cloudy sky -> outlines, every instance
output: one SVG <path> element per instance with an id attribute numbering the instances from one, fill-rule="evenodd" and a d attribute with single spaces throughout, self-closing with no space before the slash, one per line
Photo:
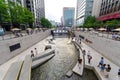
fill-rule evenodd
<path id="1" fill-rule="evenodd" d="M 76 9 L 76 2 L 77 4 L 76 0 L 45 0 L 45 14 L 46 18 L 48 18 L 50 20 L 55 20 L 56 22 L 60 22 L 60 19 L 63 13 L 63 7 L 75 7 Z"/>

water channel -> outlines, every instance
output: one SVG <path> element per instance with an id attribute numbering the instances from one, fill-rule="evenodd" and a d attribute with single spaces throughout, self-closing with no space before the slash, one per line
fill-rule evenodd
<path id="1" fill-rule="evenodd" d="M 42 65 L 41 65 L 38 67 L 32 70 L 31 79 L 32 80 L 98 80 L 93 71 L 86 69 L 85 70 L 83 77 L 78 76 L 77 74 L 73 74 L 72 77 L 68 78 L 67 76 L 66 78 L 66 73 L 71 69 L 73 68 L 77 61 L 78 55 L 78 53 L 75 48 L 73 44 L 68 44 L 67 41 L 68 43 L 68 39 L 66 38 L 58 38 L 54 40 L 54 43 L 56 44 L 52 44 L 52 48 L 54 48 L 56 52 L 55 51 L 55 56 L 53 58 Z"/>

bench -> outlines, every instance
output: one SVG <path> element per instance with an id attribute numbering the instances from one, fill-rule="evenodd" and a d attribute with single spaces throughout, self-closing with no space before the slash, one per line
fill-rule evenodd
<path id="1" fill-rule="evenodd" d="M 30 56 L 31 55 L 27 55 L 25 58 L 22 69 L 21 68 L 21 72 L 20 75 L 19 80 L 30 80 L 31 76 L 31 71 L 32 59 Z"/>
<path id="2" fill-rule="evenodd" d="M 12 63 L 5 76 L 3 79 L 4 80 L 18 80 L 19 75 L 22 65 L 23 61 L 19 61 L 21 62 L 16 62 Z"/>

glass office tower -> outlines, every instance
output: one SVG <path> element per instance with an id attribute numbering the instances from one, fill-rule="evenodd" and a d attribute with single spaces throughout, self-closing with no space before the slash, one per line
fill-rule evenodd
<path id="1" fill-rule="evenodd" d="M 63 10 L 63 21 L 64 27 L 72 27 L 74 24 L 74 20 L 75 8 L 73 7 L 64 7 Z"/>

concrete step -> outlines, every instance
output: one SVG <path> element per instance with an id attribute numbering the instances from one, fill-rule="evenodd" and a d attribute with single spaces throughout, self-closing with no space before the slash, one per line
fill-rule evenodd
<path id="1" fill-rule="evenodd" d="M 20 71 L 23 61 L 19 62 L 16 62 L 12 63 L 5 76 L 3 80 L 17 80 L 19 75 Z"/>

